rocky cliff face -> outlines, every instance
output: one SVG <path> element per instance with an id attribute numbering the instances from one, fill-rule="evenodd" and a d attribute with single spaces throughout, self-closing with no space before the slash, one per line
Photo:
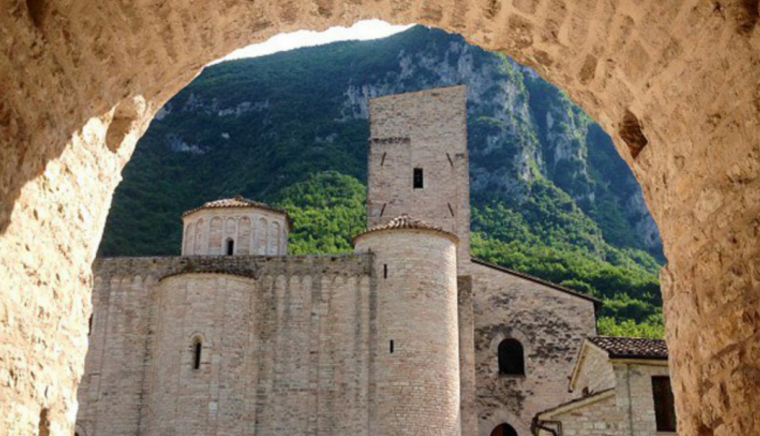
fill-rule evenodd
<path id="1" fill-rule="evenodd" d="M 473 198 L 497 196 L 512 203 L 523 202 L 528 193 L 524 187 L 538 177 L 547 178 L 568 194 L 589 214 L 598 213 L 597 195 L 605 196 L 610 184 L 619 184 L 627 188 L 616 194 L 623 218 L 630 224 L 632 245 L 657 254 L 662 246 L 657 230 L 634 179 L 623 166 L 617 175 L 605 167 L 590 169 L 589 152 L 606 154 L 611 161 L 617 158 L 609 138 L 604 135 L 588 138 L 588 131 L 593 121 L 558 90 L 540 79 L 532 70 L 518 65 L 502 56 L 485 52 L 457 37 L 433 30 L 416 29 L 411 32 L 424 33 L 429 38 L 423 48 L 401 49 L 397 57 L 397 63 L 370 80 L 359 84 L 352 80 L 346 87 L 339 120 L 367 119 L 367 102 L 369 98 L 423 88 L 463 83 L 468 85 L 468 113 L 472 139 L 470 143 Z"/>
<path id="2" fill-rule="evenodd" d="M 334 170 L 365 180 L 367 101 L 372 97 L 426 88 L 464 83 L 468 85 L 468 116 L 472 197 L 475 206 L 499 202 L 517 210 L 532 197 L 535 183 L 550 184 L 554 196 L 568 195 L 583 214 L 592 219 L 605 240 L 618 248 L 638 248 L 661 256 L 661 242 L 635 180 L 602 130 L 560 91 L 529 70 L 504 57 L 468 44 L 461 37 L 422 27 L 417 27 L 381 41 L 340 43 L 254 59 L 230 62 L 210 67 L 160 111 L 136 151 L 114 200 L 114 211 L 106 229 L 102 254 L 150 254 L 177 251 L 168 245 L 155 247 L 155 231 L 130 224 L 126 214 L 145 208 L 145 196 L 153 198 L 148 203 L 162 203 L 158 225 L 175 239 L 176 214 L 208 199 L 241 192 L 252 197 L 276 201 L 276 192 L 315 171 Z M 159 182 L 174 191 L 160 200 L 143 188 Z"/>

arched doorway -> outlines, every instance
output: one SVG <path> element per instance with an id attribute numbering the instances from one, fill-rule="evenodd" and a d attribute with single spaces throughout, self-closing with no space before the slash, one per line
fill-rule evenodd
<path id="1" fill-rule="evenodd" d="M 60 2 L 29 0 L 10 3 L 0 22 L 4 50 L 0 51 L 0 82 L 13 91 L 0 95 L 0 242 L 0 281 L 10 288 L 0 296 L 0 307 L 20 321 L 0 324 L 0 336 L 7 346 L 0 353 L 2 363 L 33 350 L 27 362 L 12 368 L 21 380 L 33 380 L 31 372 L 44 361 L 60 394 L 48 405 L 34 394 L 45 378 L 14 388 L 0 388 L 0 405 L 20 432 L 32 433 L 25 410 L 51 406 L 52 418 L 65 432 L 73 428 L 70 417 L 86 347 L 80 339 L 86 336 L 91 266 L 114 190 L 135 143 L 157 110 L 208 62 L 244 45 L 300 28 L 321 29 L 372 17 L 399 24 L 416 22 L 460 33 L 483 48 L 502 51 L 529 65 L 562 88 L 612 135 L 620 152 L 635 171 L 660 229 L 669 263 L 662 276 L 676 394 L 684 434 L 706 433 L 720 425 L 722 433 L 744 434 L 760 401 L 760 385 L 751 363 L 760 359 L 754 336 L 723 333 L 760 330 L 760 320 L 735 302 L 755 301 L 758 285 L 754 278 L 760 246 L 755 220 L 760 214 L 756 134 L 760 111 L 760 69 L 755 67 L 759 35 L 757 1 L 728 0 L 719 2 L 594 2 L 571 0 L 428 2 L 352 1 L 274 2 L 225 1 L 223 7 L 214 2 Z M 702 413 L 716 395 L 728 397 L 719 420 Z M 47 346 L 34 346 L 22 329 L 28 329 Z M 708 366 L 723 369 L 717 374 L 701 371 Z M 719 391 L 704 393 L 704 385 Z"/>
<path id="2" fill-rule="evenodd" d="M 490 436 L 518 436 L 518 434 L 512 426 L 507 423 L 502 423 L 493 429 Z"/>

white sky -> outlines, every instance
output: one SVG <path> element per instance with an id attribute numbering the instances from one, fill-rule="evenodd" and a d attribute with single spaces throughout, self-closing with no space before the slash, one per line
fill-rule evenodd
<path id="1" fill-rule="evenodd" d="M 352 40 L 366 40 L 382 38 L 406 30 L 414 25 L 392 25 L 383 21 L 374 19 L 356 22 L 352 27 L 333 27 L 321 32 L 303 30 L 290 33 L 278 34 L 265 42 L 248 46 L 234 51 L 226 56 L 212 63 L 212 64 L 229 60 L 235 59 L 256 57 L 297 48 L 327 44 L 337 41 Z"/>

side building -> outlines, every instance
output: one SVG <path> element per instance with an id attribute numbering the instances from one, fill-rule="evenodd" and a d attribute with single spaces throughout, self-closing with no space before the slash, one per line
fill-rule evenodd
<path id="1" fill-rule="evenodd" d="M 567 380 L 585 338 L 596 334 L 595 314 L 601 303 L 594 298 L 530 276 L 473 258 L 469 278 L 472 283 L 472 328 L 474 332 L 474 343 L 466 347 L 474 351 L 475 388 L 473 397 L 477 426 L 478 436 L 502 436 L 529 435 L 532 418 L 537 413 L 549 407 L 571 400 L 574 395 L 567 390 Z"/>
<path id="2" fill-rule="evenodd" d="M 676 435 L 676 418 L 667 362 L 668 356 L 666 344 L 664 340 L 623 337 L 590 337 L 585 342 L 572 370 L 569 387 L 577 398 L 536 414 L 533 424 L 533 434 L 537 436 L 577 436 L 581 435 L 596 436 L 655 436 Z"/>

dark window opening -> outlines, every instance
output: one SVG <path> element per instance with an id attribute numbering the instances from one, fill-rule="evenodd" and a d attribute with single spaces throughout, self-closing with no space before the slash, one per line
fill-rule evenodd
<path id="1" fill-rule="evenodd" d="M 233 255 L 234 253 L 234 240 L 230 239 L 228 239 L 226 243 L 226 254 L 229 255 Z"/>
<path id="2" fill-rule="evenodd" d="M 88 321 L 88 336 L 90 336 L 92 332 L 93 322 L 93 315 L 91 314 Z"/>
<path id="3" fill-rule="evenodd" d="M 503 423 L 494 428 L 490 435 L 491 436 L 518 436 L 516 430 L 510 425 L 506 423 Z"/>
<path id="4" fill-rule="evenodd" d="M 392 340 L 390 340 L 389 348 L 389 352 L 392 354 L 394 351 L 394 341 Z"/>
<path id="5" fill-rule="evenodd" d="M 202 344 L 200 340 L 199 340 L 195 342 L 194 349 L 194 354 L 193 369 L 200 369 L 201 362 Z"/>
<path id="6" fill-rule="evenodd" d="M 654 376 L 652 379 L 652 387 L 654 400 L 657 431 L 668 432 L 676 432 L 676 419 L 674 403 L 674 399 L 669 376 Z"/>
<path id="7" fill-rule="evenodd" d="M 520 342 L 515 339 L 504 339 L 499 345 L 498 350 L 498 355 L 499 373 L 507 375 L 525 375 L 524 355 L 523 348 Z"/>
<path id="8" fill-rule="evenodd" d="M 388 276 L 388 269 L 387 264 L 384 264 L 383 267 L 383 274 L 384 278 L 387 278 Z"/>
<path id="9" fill-rule="evenodd" d="M 381 166 L 384 166 L 384 164 L 386 157 L 387 153 L 383 153 L 381 161 Z"/>
<path id="10" fill-rule="evenodd" d="M 413 173 L 413 188 L 416 189 L 422 189 L 423 187 L 423 169 L 421 168 L 414 168 Z"/>

